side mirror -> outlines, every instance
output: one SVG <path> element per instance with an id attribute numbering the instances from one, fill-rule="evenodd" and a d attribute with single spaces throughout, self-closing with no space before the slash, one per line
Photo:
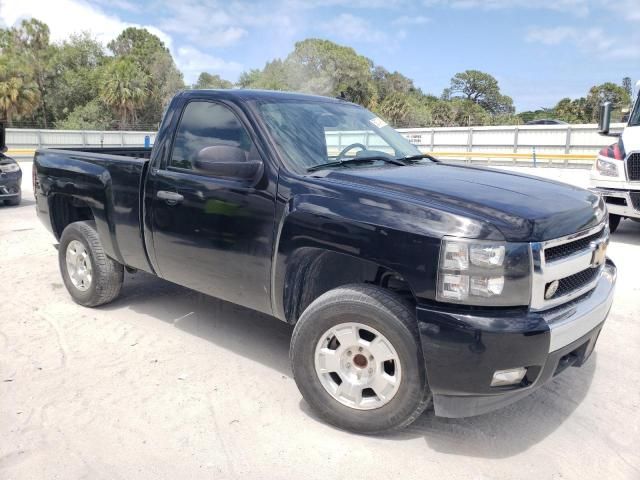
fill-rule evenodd
<path id="1" fill-rule="evenodd" d="M 606 102 L 600 106 L 600 111 L 598 129 L 598 133 L 602 135 L 609 135 L 611 118 L 612 107 L 611 102 Z"/>
<path id="2" fill-rule="evenodd" d="M 206 175 L 249 181 L 256 179 L 263 169 L 263 163 L 259 160 L 247 161 L 247 152 L 237 147 L 224 145 L 208 146 L 200 150 L 194 163 L 195 170 Z"/>

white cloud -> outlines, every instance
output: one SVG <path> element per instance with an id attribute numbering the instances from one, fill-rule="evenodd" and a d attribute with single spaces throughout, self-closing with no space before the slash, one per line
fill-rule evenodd
<path id="1" fill-rule="evenodd" d="M 416 26 L 420 25 L 424 25 L 432 21 L 427 17 L 419 15 L 415 16 L 410 16 L 404 15 L 394 19 L 391 24 L 397 25 Z"/>
<path id="2" fill-rule="evenodd" d="M 532 9 L 543 9 L 568 12 L 580 16 L 584 16 L 589 13 L 590 7 L 594 0 L 424 0 L 425 6 L 433 6 L 440 5 L 460 9 L 465 9 L 480 8 L 488 10 L 505 9 L 521 9 L 525 8 Z"/>
<path id="3" fill-rule="evenodd" d="M 44 22 L 50 27 L 52 41 L 60 41 L 66 39 L 72 34 L 87 31 L 104 44 L 108 43 L 126 28 L 132 26 L 147 28 L 150 32 L 156 35 L 171 49 L 172 38 L 156 27 L 139 25 L 123 21 L 117 17 L 105 13 L 100 9 L 90 5 L 82 0 L 58 0 L 54 1 L 30 0 L 2 0 L 0 11 L 0 20 L 7 26 L 15 25 L 24 19 L 35 18 Z"/>
<path id="4" fill-rule="evenodd" d="M 341 40 L 352 42 L 377 43 L 384 43 L 389 41 L 389 36 L 385 32 L 375 29 L 366 19 L 347 13 L 343 13 L 322 25 L 323 29 L 328 35 L 332 35 Z"/>
<path id="5" fill-rule="evenodd" d="M 544 45 L 551 46 L 569 43 L 577 47 L 586 54 L 605 58 L 626 59 L 640 58 L 640 51 L 637 47 L 640 42 L 640 37 L 631 35 L 631 38 L 612 35 L 610 31 L 606 31 L 599 27 L 595 27 L 583 29 L 569 26 L 558 26 L 549 28 L 531 27 L 527 33 L 526 40 L 531 43 L 540 43 Z"/>
<path id="6" fill-rule="evenodd" d="M 224 78 L 234 78 L 244 69 L 240 63 L 225 60 L 203 52 L 192 46 L 178 48 L 174 57 L 178 67 L 183 73 L 187 84 L 195 83 L 198 75 L 204 71 L 220 74 Z"/>

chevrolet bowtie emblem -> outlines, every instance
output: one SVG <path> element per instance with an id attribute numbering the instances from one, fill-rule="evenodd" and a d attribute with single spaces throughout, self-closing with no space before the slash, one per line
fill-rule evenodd
<path id="1" fill-rule="evenodd" d="M 606 260 L 606 252 L 608 241 L 601 241 L 599 242 L 593 242 L 592 244 L 593 252 L 591 262 L 591 267 L 594 268 L 598 267 L 604 264 Z"/>

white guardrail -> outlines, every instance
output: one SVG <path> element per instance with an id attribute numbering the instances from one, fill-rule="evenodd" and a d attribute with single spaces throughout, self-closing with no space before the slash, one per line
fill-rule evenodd
<path id="1" fill-rule="evenodd" d="M 423 128 L 405 128 L 397 130 L 423 151 L 451 160 L 485 164 L 569 166 L 589 167 L 599 149 L 614 142 L 611 138 L 600 136 L 597 132 L 597 124 L 581 125 L 537 125 Z M 72 147 L 95 146 L 113 147 L 122 146 L 143 146 L 148 135 L 152 145 L 156 132 L 150 131 L 99 131 L 16 129 L 11 128 L 7 130 L 6 142 L 10 149 L 8 154 L 22 159 L 31 158 L 35 149 L 43 147 Z M 375 149 L 376 136 L 365 132 L 327 132 L 328 148 L 339 150 L 352 143 L 363 143 Z M 623 129 L 625 124 L 613 124 L 611 129 L 614 133 Z"/>

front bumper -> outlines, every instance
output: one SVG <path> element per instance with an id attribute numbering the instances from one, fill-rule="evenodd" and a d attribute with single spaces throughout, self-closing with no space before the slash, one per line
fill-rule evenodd
<path id="1" fill-rule="evenodd" d="M 18 196 L 20 193 L 22 177 L 22 171 L 6 173 L 0 173 L 0 200 L 12 198 Z"/>
<path id="2" fill-rule="evenodd" d="M 464 417 L 482 414 L 512 403 L 530 394 L 568 366 L 580 366 L 588 357 L 593 349 L 612 304 L 616 278 L 616 266 L 608 259 L 600 280 L 592 291 L 562 306 L 539 312 L 505 310 L 486 315 L 469 312 L 435 310 L 427 307 L 418 307 L 417 312 L 428 380 L 433 396 L 436 415 L 446 417 Z M 527 374 L 519 385 L 490 387 L 494 371 L 527 366 Z"/>
<path id="3" fill-rule="evenodd" d="M 606 188 L 599 187 L 589 189 L 604 198 L 609 213 L 630 218 L 640 218 L 640 200 L 636 200 L 635 206 L 631 194 L 640 195 L 640 192 L 621 189 Z"/>

